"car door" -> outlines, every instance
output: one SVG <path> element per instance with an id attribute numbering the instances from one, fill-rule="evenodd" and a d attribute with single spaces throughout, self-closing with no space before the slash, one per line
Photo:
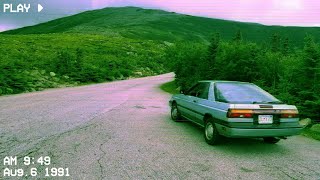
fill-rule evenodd
<path id="1" fill-rule="evenodd" d="M 197 124 L 202 125 L 203 125 L 203 119 L 207 108 L 206 105 L 208 100 L 208 96 L 209 92 L 210 84 L 209 82 L 201 82 L 199 86 L 198 87 L 196 95 L 192 97 L 193 109 L 195 113 L 195 117 L 194 120 Z"/>
<path id="2" fill-rule="evenodd" d="M 186 91 L 182 97 L 180 103 L 179 101 L 178 107 L 183 116 L 187 118 L 192 120 L 193 119 L 196 117 L 195 113 L 192 109 L 193 107 L 192 102 L 193 104 L 193 96 L 196 95 L 197 89 L 199 85 L 199 83 L 198 83 L 192 87 L 187 91 Z"/>
<path id="3" fill-rule="evenodd" d="M 184 103 L 182 105 L 184 109 L 185 113 L 184 115 L 189 119 L 195 122 L 195 123 L 202 124 L 203 113 L 202 108 L 203 108 L 201 105 L 203 101 L 208 99 L 208 94 L 210 83 L 202 82 L 200 82 L 192 88 L 185 94 L 186 96 Z"/>

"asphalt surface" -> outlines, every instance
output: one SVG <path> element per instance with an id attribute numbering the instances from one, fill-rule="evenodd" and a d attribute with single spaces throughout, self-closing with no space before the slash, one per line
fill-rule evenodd
<path id="1" fill-rule="evenodd" d="M 38 164 L 24 166 L 21 162 L 24 156 L 36 157 L 51 156 L 51 164 L 47 167 L 54 167 L 69 168 L 70 177 L 50 177 L 46 179 L 181 179 L 282 179 L 313 179 L 320 180 L 320 142 L 301 136 L 297 136 L 281 141 L 276 145 L 265 144 L 259 139 L 226 139 L 224 143 L 218 146 L 210 146 L 205 143 L 201 128 L 188 122 L 176 123 L 170 120 L 168 102 L 170 95 L 159 90 L 160 84 L 173 80 L 173 73 L 159 76 L 71 88 L 54 89 L 45 91 L 4 97 L 0 97 L 0 166 L 1 174 L 0 179 L 20 179 L 16 177 L 3 177 L 3 170 L 7 167 L 13 169 L 22 168 L 26 171 L 35 166 L 38 170 L 38 178 L 43 177 L 45 167 Z M 18 166 L 6 166 L 2 163 L 5 156 L 18 156 Z M 25 179 L 31 179 L 31 176 L 24 176 Z"/>

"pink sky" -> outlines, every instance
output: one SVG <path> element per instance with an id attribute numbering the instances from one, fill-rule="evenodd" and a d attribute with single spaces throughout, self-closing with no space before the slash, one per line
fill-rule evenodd
<path id="1" fill-rule="evenodd" d="M 133 1 L 127 0 L 93 0 L 93 8 L 99 8 L 107 6 L 121 6 L 130 5 L 146 7 L 159 8 L 166 10 L 189 14 L 209 17 L 251 22 L 256 22 L 271 25 L 289 25 L 312 26 L 320 26 L 320 0 L 156 0 L 152 1 L 148 0 L 137 0 Z"/>
<path id="2" fill-rule="evenodd" d="M 13 27 L 8 25 L 0 24 L 0 32 L 10 29 L 15 28 Z"/>

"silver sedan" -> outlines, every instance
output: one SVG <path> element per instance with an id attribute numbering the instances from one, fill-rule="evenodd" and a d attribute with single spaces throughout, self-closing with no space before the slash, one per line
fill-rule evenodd
<path id="1" fill-rule="evenodd" d="M 300 133 L 303 128 L 299 123 L 299 114 L 296 106 L 285 104 L 268 93 L 259 87 L 251 83 L 228 81 L 200 81 L 189 90 L 180 94 L 173 95 L 169 102 L 171 109 L 171 116 L 174 121 L 179 121 L 185 119 L 189 120 L 203 127 L 204 127 L 204 136 L 207 143 L 213 145 L 221 142 L 222 136 L 234 138 L 240 137 L 263 138 L 266 143 L 277 143 L 280 139 L 284 139 L 288 136 L 296 135 Z"/>

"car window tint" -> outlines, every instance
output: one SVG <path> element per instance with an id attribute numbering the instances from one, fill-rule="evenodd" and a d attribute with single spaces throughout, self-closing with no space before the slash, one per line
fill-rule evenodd
<path id="1" fill-rule="evenodd" d="M 267 102 L 278 101 L 278 99 L 277 99 L 268 93 L 257 86 L 253 84 L 247 83 L 238 83 L 223 82 L 219 83 L 215 83 L 215 93 L 216 99 L 217 101 L 226 102 L 244 103 L 263 102 Z"/>
<path id="2" fill-rule="evenodd" d="M 208 95 L 209 91 L 210 83 L 202 83 L 202 86 L 199 92 L 198 97 L 204 99 L 208 99 Z"/>
<path id="3" fill-rule="evenodd" d="M 187 91 L 186 95 L 192 96 L 196 96 L 197 88 L 199 87 L 200 83 L 199 83 L 195 85 Z"/>
<path id="4" fill-rule="evenodd" d="M 188 94 L 188 95 L 201 98 L 204 99 L 208 99 L 208 93 L 210 84 L 208 83 L 199 83 L 191 89 Z"/>

